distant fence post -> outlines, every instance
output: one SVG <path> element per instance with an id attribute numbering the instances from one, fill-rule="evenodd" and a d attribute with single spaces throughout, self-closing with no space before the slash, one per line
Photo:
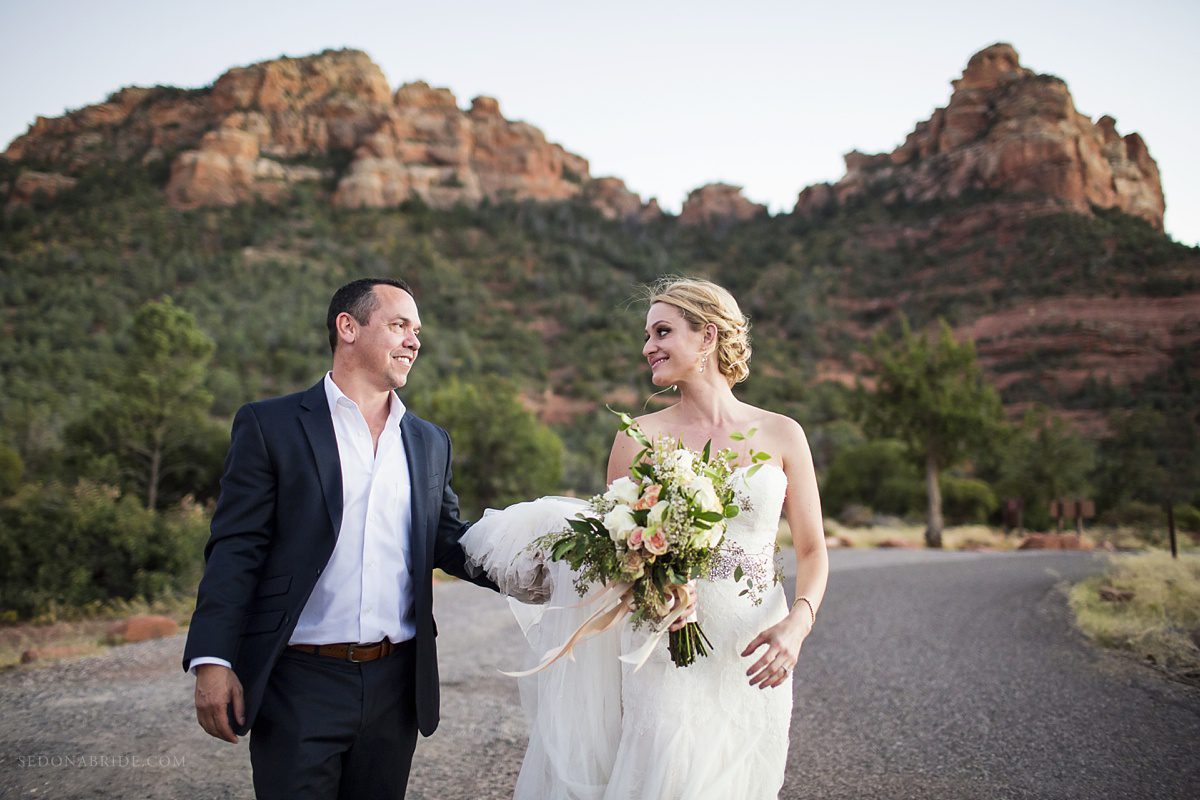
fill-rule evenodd
<path id="1" fill-rule="evenodd" d="M 1059 499 L 1055 499 L 1050 502 L 1049 509 L 1051 517 L 1055 520 L 1056 528 L 1056 533 L 1062 533 L 1062 519 L 1065 510 L 1063 501 Z"/>
<path id="2" fill-rule="evenodd" d="M 1082 540 L 1083 526 L 1083 518 L 1089 519 L 1095 517 L 1095 508 L 1094 501 L 1090 499 L 1077 499 L 1074 501 L 1076 534 L 1078 539 Z"/>
<path id="3" fill-rule="evenodd" d="M 1016 528 L 1018 536 L 1024 536 L 1023 523 L 1023 507 L 1024 503 L 1023 498 L 1017 497 L 1005 499 L 1003 514 L 1005 536 L 1007 536 L 1012 529 Z"/>
<path id="4" fill-rule="evenodd" d="M 1178 558 L 1177 538 L 1173 508 L 1173 503 L 1168 500 L 1166 507 L 1170 546 L 1173 560 Z"/>

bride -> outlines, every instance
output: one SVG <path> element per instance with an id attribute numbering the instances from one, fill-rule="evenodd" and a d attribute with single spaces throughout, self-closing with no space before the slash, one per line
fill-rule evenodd
<path id="1" fill-rule="evenodd" d="M 521 681 L 522 701 L 531 722 L 530 741 L 514 793 L 520 800 L 632 800 L 776 798 L 784 779 L 792 704 L 791 681 L 802 644 L 814 624 L 829 574 L 820 505 L 811 454 L 802 428 L 794 420 L 738 401 L 731 388 L 750 374 L 748 324 L 730 293 L 709 281 L 673 278 L 658 283 L 650 292 L 643 351 L 655 386 L 679 388 L 679 403 L 636 420 L 648 437 L 671 435 L 693 450 L 730 448 L 741 456 L 734 474 L 736 491 L 751 502 L 749 510 L 731 520 L 711 574 L 695 583 L 696 615 L 714 648 L 687 668 L 674 668 L 664 641 L 638 670 L 618 660 L 652 632 L 624 626 L 583 642 L 566 658 Z M 525 548 L 534 537 L 560 528 L 584 505 L 568 498 L 545 498 L 488 514 L 468 530 L 461 543 L 476 568 L 487 572 L 507 594 L 549 603 L 538 607 L 510 601 L 531 647 L 531 664 L 564 641 L 591 610 L 581 605 L 565 563 L 543 561 Z M 781 511 L 792 533 L 797 565 L 795 600 L 789 608 L 775 571 L 775 540 Z M 639 445 L 619 432 L 609 458 L 607 482 L 627 475 Z M 749 469 L 751 447 L 772 456 L 758 471 Z M 745 592 L 747 577 L 757 588 Z"/>

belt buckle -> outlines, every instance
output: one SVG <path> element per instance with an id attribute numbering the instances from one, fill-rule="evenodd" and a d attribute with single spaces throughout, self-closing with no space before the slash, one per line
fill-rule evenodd
<path id="1" fill-rule="evenodd" d="M 353 643 L 348 646 L 346 660 L 352 663 L 364 663 L 355 657 L 355 649 L 358 645 Z"/>

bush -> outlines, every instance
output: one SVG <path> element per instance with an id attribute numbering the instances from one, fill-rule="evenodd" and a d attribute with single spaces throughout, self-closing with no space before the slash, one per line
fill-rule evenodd
<path id="1" fill-rule="evenodd" d="M 1166 518 L 1163 508 L 1154 504 L 1136 500 L 1132 500 L 1121 504 L 1103 513 L 1099 520 L 1100 524 L 1122 527 L 1130 527 L 1144 533 L 1166 529 Z"/>
<path id="2" fill-rule="evenodd" d="M 1178 529 L 1194 533 L 1200 533 L 1200 509 L 1193 505 L 1187 504 L 1174 505 L 1174 513 L 1176 525 Z"/>
<path id="3" fill-rule="evenodd" d="M 939 480 L 946 520 L 950 524 L 986 523 L 987 519 L 999 506 L 999 502 L 993 490 L 986 482 L 972 478 L 944 475 Z"/>
<path id="4" fill-rule="evenodd" d="M 24 473 L 24 464 L 16 450 L 0 444 L 0 497 L 7 497 L 16 492 L 21 483 Z"/>
<path id="5" fill-rule="evenodd" d="M 902 516 L 912 511 L 920 511 L 924 505 L 924 485 L 918 470 L 906 456 L 903 444 L 893 440 L 873 440 L 844 450 L 836 456 L 828 472 L 821 490 L 822 503 L 827 515 L 836 516 L 848 505 L 853 503 L 868 506 L 878 512 Z"/>
<path id="6" fill-rule="evenodd" d="M 116 488 L 83 480 L 71 488 L 58 483 L 26 486 L 0 506 L 0 612 L 26 619 L 64 607 L 76 609 L 115 600 L 153 600 L 193 588 L 199 576 L 208 521 L 202 509 L 189 504 L 161 514 L 146 509 L 133 496 L 120 497 Z"/>

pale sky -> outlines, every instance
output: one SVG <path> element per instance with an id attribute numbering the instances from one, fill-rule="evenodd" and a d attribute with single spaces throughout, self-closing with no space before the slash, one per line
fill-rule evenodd
<path id="1" fill-rule="evenodd" d="M 226 69 L 284 55 L 300 56 L 339 46 L 363 49 L 381 66 L 392 87 L 418 78 L 452 90 L 464 108 L 477 93 L 498 97 L 505 116 L 535 124 L 552 140 L 589 159 L 593 176 L 616 175 L 645 198 L 655 195 L 667 210 L 678 210 L 688 191 L 712 180 L 742 185 L 746 195 L 778 212 L 790 210 L 803 186 L 841 178 L 845 151 L 888 152 L 947 98 L 971 54 L 999 40 L 1015 45 L 1026 67 L 1065 78 L 1082 114 L 1116 117 L 1118 133 L 1140 132 L 1162 171 L 1169 234 L 1187 244 L 1200 243 L 1200 104 L 1194 100 L 1200 79 L 1200 3 L 1194 0 L 1092 1 L 1010 0 L 1004 3 L 931 2 L 675 2 L 493 0 L 489 2 L 381 2 L 106 0 L 0 0 L 0 147 L 5 146 L 36 118 L 98 102 L 122 86 L 162 84 L 189 87 L 209 85 Z"/>

